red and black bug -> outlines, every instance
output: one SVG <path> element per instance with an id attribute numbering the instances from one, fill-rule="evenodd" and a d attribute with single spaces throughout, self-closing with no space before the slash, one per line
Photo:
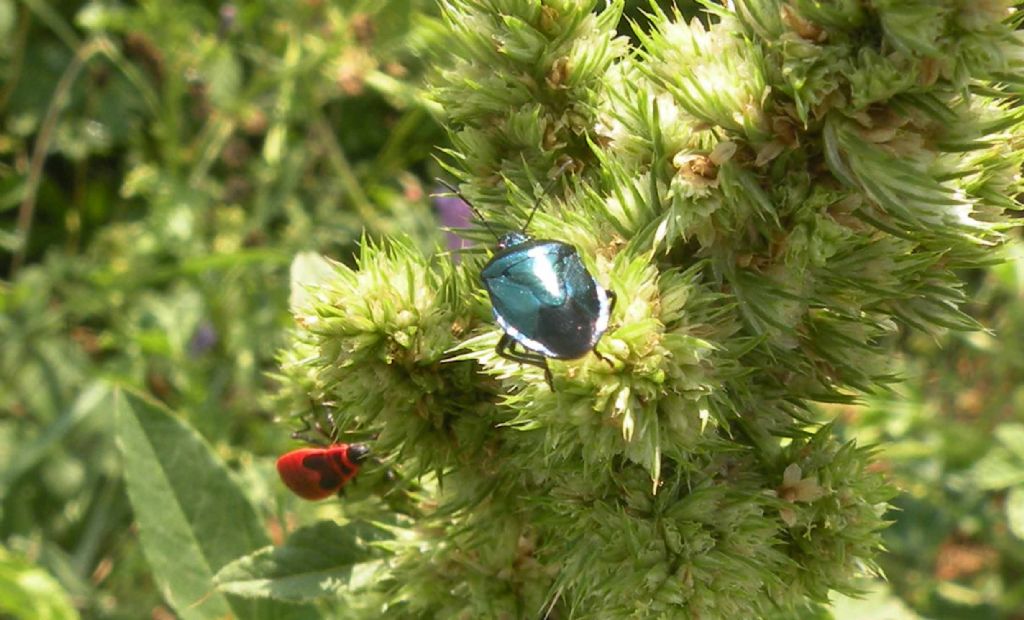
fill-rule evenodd
<path id="1" fill-rule="evenodd" d="M 308 500 L 319 500 L 339 492 L 359 472 L 360 466 L 369 454 L 369 448 L 364 444 L 346 444 L 340 443 L 326 447 L 296 449 L 281 456 L 277 461 L 277 469 L 283 483 L 297 495 Z"/>

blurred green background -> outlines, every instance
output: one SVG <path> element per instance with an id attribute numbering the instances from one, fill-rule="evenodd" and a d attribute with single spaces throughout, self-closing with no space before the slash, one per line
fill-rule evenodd
<path id="1" fill-rule="evenodd" d="M 276 483 L 272 460 L 293 443 L 273 401 L 275 353 L 287 336 L 288 264 L 298 251 L 313 250 L 347 262 L 360 238 L 406 233 L 428 251 L 445 243 L 429 194 L 439 166 L 432 159 L 447 140 L 423 85 L 445 36 L 430 0 L 255 2 L 232 4 L 166 1 L 132 4 L 0 0 L 0 617 L 171 618 L 140 549 L 124 487 L 109 397 L 113 385 L 132 386 L 165 403 L 201 433 L 236 471 L 279 541 L 281 533 L 331 508 L 303 506 Z M 890 582 L 869 584 L 865 600 L 836 599 L 839 618 L 917 618 L 1024 619 L 1024 249 L 1012 245 L 1009 262 L 986 273 L 964 273 L 973 293 L 971 311 L 991 332 L 940 335 L 908 334 L 898 344 L 905 384 L 864 407 L 822 410 L 845 436 L 881 445 L 879 462 L 903 492 L 896 501 L 882 564 Z"/>

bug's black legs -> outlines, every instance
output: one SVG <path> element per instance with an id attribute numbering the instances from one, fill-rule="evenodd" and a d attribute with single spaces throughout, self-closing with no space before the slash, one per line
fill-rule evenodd
<path id="1" fill-rule="evenodd" d="M 312 429 L 312 425 L 307 417 L 303 416 L 301 419 L 303 423 L 303 427 L 291 433 L 291 439 L 306 440 L 306 434 Z"/>
<path id="2" fill-rule="evenodd" d="M 311 422 L 307 416 L 302 416 L 303 426 L 304 427 L 290 434 L 293 439 L 300 440 L 312 445 L 325 446 L 330 445 L 329 436 L 325 431 L 319 421 Z M 310 434 L 314 429 L 321 435 L 329 439 L 327 442 Z"/>
<path id="3" fill-rule="evenodd" d="M 552 374 L 548 365 L 547 358 L 539 354 L 524 351 L 522 352 L 515 350 L 516 343 L 508 334 L 503 334 L 498 343 L 495 350 L 498 355 L 504 358 L 518 363 L 527 364 L 539 367 L 543 369 L 546 382 L 551 390 L 554 391 L 553 378 Z"/>
<path id="4" fill-rule="evenodd" d="M 326 446 L 334 444 L 336 441 L 337 426 L 332 413 L 328 410 L 325 415 L 331 427 L 334 431 L 330 432 L 326 429 L 316 412 L 302 416 L 303 427 L 290 434 L 292 438 L 314 445 Z M 315 430 L 323 439 L 312 436 L 311 432 Z"/>
<path id="5" fill-rule="evenodd" d="M 592 351 L 597 358 L 606 363 L 614 368 L 614 363 L 608 358 L 599 352 L 596 346 Z"/>
<path id="6" fill-rule="evenodd" d="M 496 347 L 496 353 L 503 358 L 520 363 L 528 364 L 544 368 L 547 366 L 547 358 L 542 355 L 525 351 L 521 352 L 514 348 L 518 345 L 508 334 L 503 334 Z"/>

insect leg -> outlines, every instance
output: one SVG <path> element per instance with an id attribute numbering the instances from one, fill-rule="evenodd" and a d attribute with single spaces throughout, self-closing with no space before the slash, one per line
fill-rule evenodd
<path id="1" fill-rule="evenodd" d="M 291 433 L 291 438 L 305 442 L 312 445 L 324 446 L 329 445 L 321 439 L 315 437 L 310 433 L 315 429 L 323 436 L 324 432 L 319 421 L 313 422 L 312 423 L 308 417 L 302 416 L 303 427 L 298 430 Z"/>
<path id="2" fill-rule="evenodd" d="M 544 368 L 547 364 L 547 358 L 542 355 L 526 351 L 519 351 L 515 349 L 518 343 L 506 334 L 501 337 L 498 343 L 495 350 L 498 355 L 513 362 L 528 364 Z"/>
<path id="3" fill-rule="evenodd" d="M 611 359 L 600 353 L 600 352 L 596 347 L 591 350 L 597 358 L 602 361 L 606 363 L 614 368 L 614 364 Z"/>
<path id="4" fill-rule="evenodd" d="M 307 417 L 303 416 L 301 419 L 303 423 L 303 427 L 291 433 L 291 438 L 296 439 L 305 440 L 305 434 L 312 429 L 311 423 Z"/>
<path id="5" fill-rule="evenodd" d="M 519 363 L 532 365 L 543 369 L 546 382 L 551 390 L 554 391 L 553 381 L 553 377 L 548 364 L 547 358 L 540 354 L 524 351 L 522 352 L 515 350 L 518 343 L 506 334 L 503 334 L 498 343 L 495 350 L 498 355 L 506 359 Z"/>

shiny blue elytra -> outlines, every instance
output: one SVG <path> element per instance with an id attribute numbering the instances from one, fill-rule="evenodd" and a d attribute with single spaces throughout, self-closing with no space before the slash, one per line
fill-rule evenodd
<path id="1" fill-rule="evenodd" d="M 553 388 L 553 381 L 547 362 L 548 358 L 563 360 L 577 359 L 592 351 L 601 358 L 595 347 L 607 329 L 616 298 L 615 293 L 602 288 L 587 270 L 574 247 L 557 240 L 534 240 L 523 232 L 512 232 L 499 237 L 496 253 L 481 271 L 481 280 L 490 297 L 494 319 L 504 332 L 496 348 L 497 354 L 507 359 L 544 368 L 546 382 Z M 457 190 L 447 187 L 458 195 Z"/>

